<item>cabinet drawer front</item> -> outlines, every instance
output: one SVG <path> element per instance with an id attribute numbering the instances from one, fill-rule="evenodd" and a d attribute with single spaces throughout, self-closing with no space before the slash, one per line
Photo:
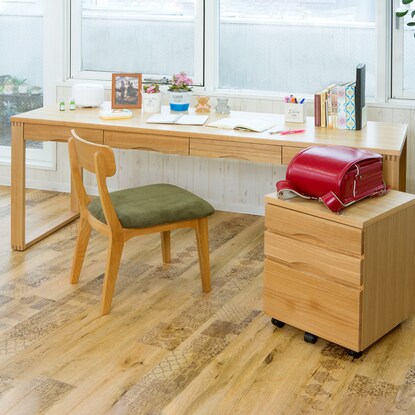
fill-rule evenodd
<path id="1" fill-rule="evenodd" d="M 266 205 L 265 224 L 266 228 L 274 231 L 308 243 L 330 249 L 338 250 L 350 253 L 354 255 L 363 255 L 363 234 L 362 230 L 333 222 L 313 216 L 297 212 L 269 204 Z"/>
<path id="2" fill-rule="evenodd" d="M 282 155 L 282 164 L 288 164 L 297 153 L 303 150 L 308 147 L 288 147 L 284 146 L 283 148 Z"/>
<path id="3" fill-rule="evenodd" d="M 358 286 L 362 284 L 362 272 L 363 260 L 359 258 L 353 257 L 336 252 L 328 250 L 270 232 L 266 230 L 265 234 L 264 249 L 266 256 L 274 258 L 285 263 L 295 269 L 307 272 L 341 282 Z"/>
<path id="4" fill-rule="evenodd" d="M 104 136 L 104 142 L 105 144 L 115 148 L 122 148 L 153 151 L 172 154 L 189 155 L 189 138 L 183 137 L 167 136 L 152 134 L 128 133 L 108 131 L 105 131 Z"/>
<path id="5" fill-rule="evenodd" d="M 264 277 L 264 311 L 268 315 L 300 329 L 311 333 L 333 342 L 357 351 L 360 350 L 360 317 L 361 291 L 306 274 L 270 260 L 266 258 Z"/>
<path id="6" fill-rule="evenodd" d="M 25 123 L 24 126 L 24 138 L 27 140 L 44 141 L 67 142 L 71 135 L 71 129 L 75 129 L 76 133 L 82 138 L 88 141 L 100 144 L 103 144 L 103 130 L 71 127 L 56 126 Z"/>
<path id="7" fill-rule="evenodd" d="M 281 163 L 281 147 L 267 144 L 260 144 L 231 141 L 196 139 L 191 139 L 190 144 L 190 155 L 215 158 L 227 158 L 245 160 L 256 162 L 279 164 Z"/>

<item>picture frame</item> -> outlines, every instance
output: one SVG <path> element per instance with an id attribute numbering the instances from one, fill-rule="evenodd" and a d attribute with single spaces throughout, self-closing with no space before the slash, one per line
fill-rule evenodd
<path id="1" fill-rule="evenodd" d="M 142 105 L 142 73 L 114 73 L 112 76 L 112 108 L 115 109 L 132 108 L 141 109 Z"/>

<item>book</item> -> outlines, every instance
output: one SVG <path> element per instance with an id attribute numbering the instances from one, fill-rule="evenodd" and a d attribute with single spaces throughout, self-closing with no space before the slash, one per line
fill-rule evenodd
<path id="1" fill-rule="evenodd" d="M 246 131 L 257 132 L 262 132 L 273 127 L 277 124 L 273 121 L 261 119 L 248 119 L 228 118 L 224 118 L 211 123 L 206 126 L 225 129 L 230 129 Z"/>
<path id="2" fill-rule="evenodd" d="M 335 90 L 337 86 L 336 84 L 331 84 L 327 89 L 327 127 L 330 128 L 335 128 L 335 124 L 337 117 L 337 96 L 335 92 Z"/>
<path id="3" fill-rule="evenodd" d="M 337 103 L 338 107 L 337 116 L 337 128 L 342 129 L 356 130 L 356 120 L 355 99 L 356 81 L 346 83 L 337 86 Z"/>
<path id="4" fill-rule="evenodd" d="M 321 99 L 320 97 L 321 107 L 321 127 L 326 127 L 327 125 L 327 90 L 325 90 L 320 93 Z"/>
<path id="5" fill-rule="evenodd" d="M 365 102 L 365 85 L 366 71 L 365 64 L 359 64 L 356 68 L 356 93 L 355 97 L 356 117 L 356 130 L 360 130 L 366 126 L 367 120 L 367 108 Z"/>
<path id="6" fill-rule="evenodd" d="M 168 124 L 189 125 L 203 125 L 207 120 L 210 116 L 202 115 L 180 114 L 154 114 L 146 120 L 146 123 Z"/>
<path id="7" fill-rule="evenodd" d="M 132 118 L 132 111 L 128 109 L 112 109 L 108 110 L 101 110 L 99 113 L 100 118 L 109 120 L 120 119 L 125 119 Z"/>
<path id="8" fill-rule="evenodd" d="M 321 126 L 321 97 L 320 92 L 314 94 L 314 118 L 316 128 Z"/>

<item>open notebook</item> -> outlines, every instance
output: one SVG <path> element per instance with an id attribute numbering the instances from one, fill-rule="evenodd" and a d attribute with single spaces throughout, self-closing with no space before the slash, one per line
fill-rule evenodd
<path id="1" fill-rule="evenodd" d="M 211 123 L 206 126 L 225 129 L 231 129 L 247 131 L 258 132 L 262 132 L 266 130 L 275 126 L 276 122 L 269 120 L 259 119 L 248 119 L 228 118 L 224 118 Z"/>
<path id="2" fill-rule="evenodd" d="M 178 114 L 154 114 L 148 119 L 147 119 L 146 123 L 168 124 L 189 125 L 203 125 L 209 117 L 205 115 Z"/>

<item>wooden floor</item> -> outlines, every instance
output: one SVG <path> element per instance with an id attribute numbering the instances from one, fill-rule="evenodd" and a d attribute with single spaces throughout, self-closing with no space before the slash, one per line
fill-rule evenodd
<path id="1" fill-rule="evenodd" d="M 2 234 L 0 252 L 0 414 L 86 414 L 90 415 L 111 414 L 194 414 L 198 415 L 273 414 L 415 414 L 415 319 L 406 321 L 366 351 L 359 360 L 353 360 L 342 348 L 321 339 L 314 345 L 303 342 L 303 332 L 291 327 L 276 329 L 262 311 L 263 243 L 263 218 L 257 216 L 218 212 L 210 219 L 210 242 L 213 288 L 209 295 L 201 291 L 194 236 L 191 231 L 177 231 L 172 234 L 172 265 L 162 267 L 159 234 L 136 238 L 126 244 L 111 314 L 101 318 L 99 305 L 106 252 L 105 238 L 93 233 L 80 281 L 75 287 L 68 282 L 77 224 L 70 225 L 23 252 L 10 252 L 10 189 L 2 187 L 0 191 L 0 227 Z M 55 215 L 66 201 L 60 194 L 33 190 L 28 196 L 28 220 L 44 215 Z"/>

